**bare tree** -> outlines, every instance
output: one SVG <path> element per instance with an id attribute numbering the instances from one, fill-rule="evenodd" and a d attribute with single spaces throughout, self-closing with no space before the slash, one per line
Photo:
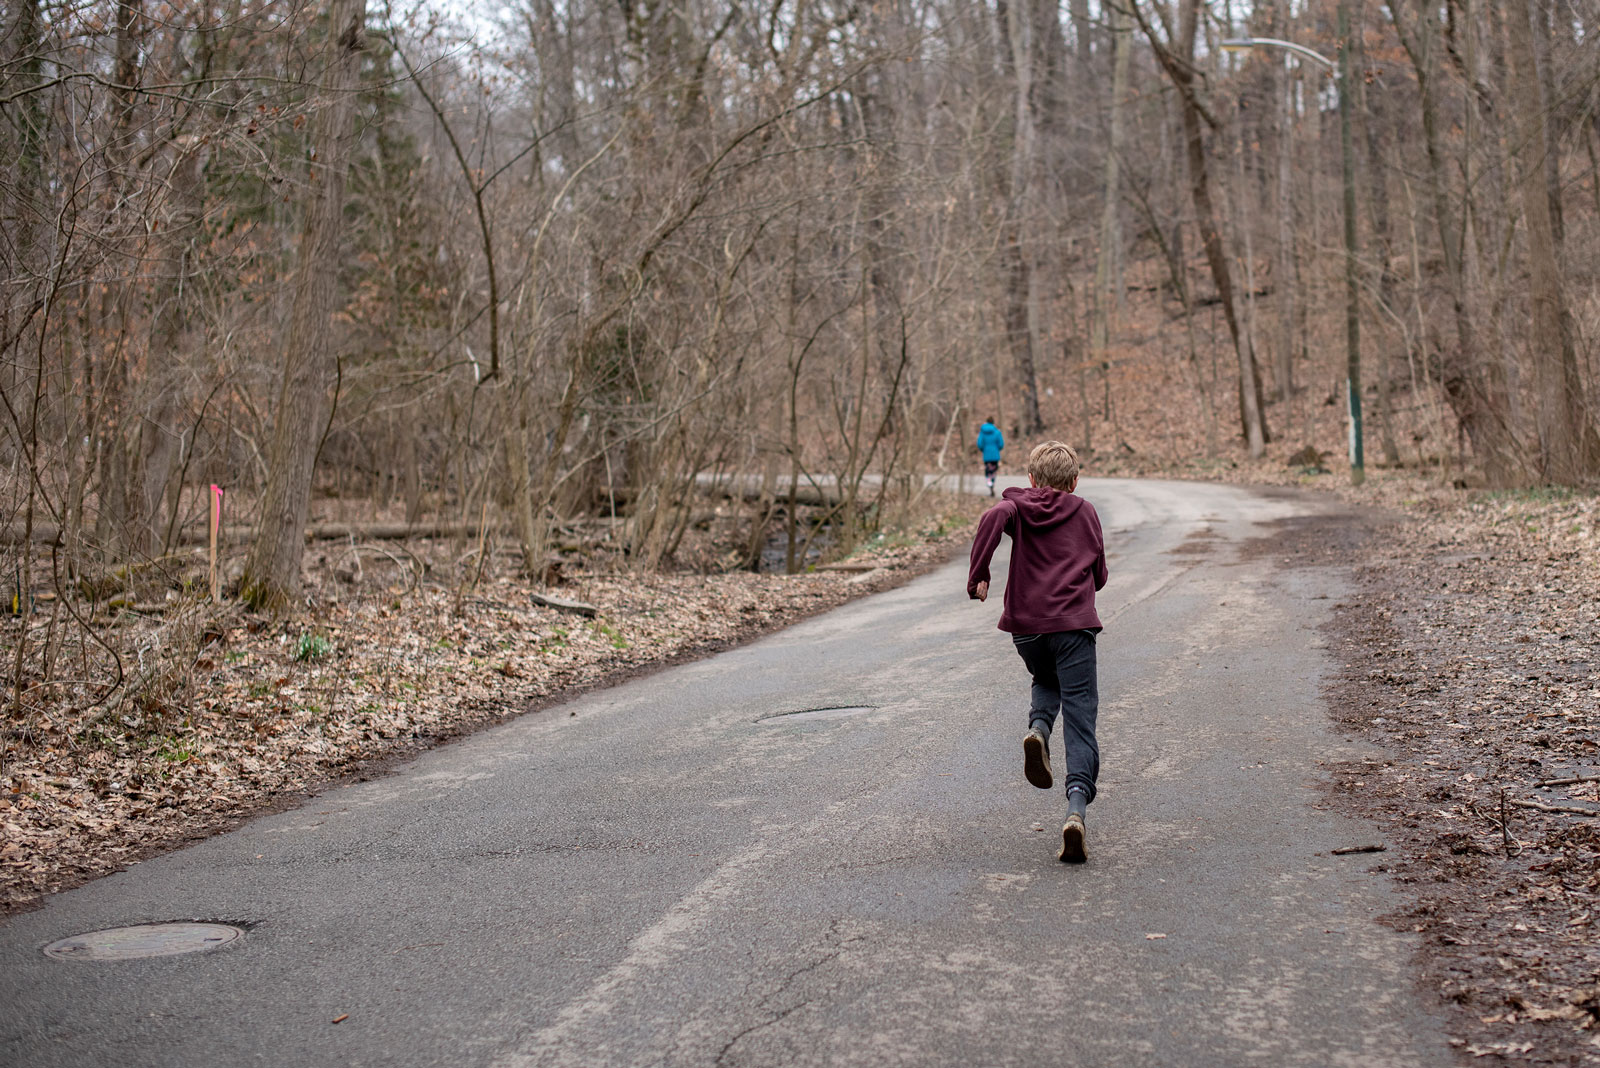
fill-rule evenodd
<path id="1" fill-rule="evenodd" d="M 1557 222 L 1552 212 L 1547 177 L 1552 148 L 1547 122 L 1548 104 L 1538 76 L 1532 25 L 1537 5 L 1521 0 L 1506 10 L 1513 101 L 1518 118 L 1518 184 L 1527 233 L 1532 334 L 1530 340 L 1538 385 L 1538 422 L 1541 470 L 1548 481 L 1570 486 L 1600 471 L 1600 442 L 1585 417 L 1583 391 L 1561 279 L 1557 253 Z"/>
<path id="2" fill-rule="evenodd" d="M 345 172 L 350 155 L 365 24 L 365 0 L 329 0 L 318 108 L 312 119 L 312 154 L 306 178 L 305 217 L 292 284 L 292 302 L 285 340 L 282 379 L 258 529 L 244 572 L 240 594 L 251 605 L 282 610 L 297 594 L 312 481 L 336 369 L 333 314 L 338 305 L 340 240 L 343 230 Z"/>
<path id="3" fill-rule="evenodd" d="M 1482 460 L 1489 482 L 1502 486 L 1520 483 L 1525 472 L 1510 424 L 1506 385 L 1498 366 L 1481 359 L 1478 332 L 1472 316 L 1456 213 L 1448 192 L 1437 89 L 1438 67 L 1438 31 L 1433 10 L 1425 8 L 1414 15 L 1404 9 L 1404 0 L 1388 0 L 1392 22 L 1414 70 L 1418 85 L 1430 191 L 1454 315 L 1457 346 L 1442 353 L 1441 383 L 1460 424 Z"/>
<path id="4" fill-rule="evenodd" d="M 1232 274 L 1211 193 L 1210 162 L 1203 128 L 1219 129 L 1220 123 L 1201 97 L 1200 72 L 1195 63 L 1199 0 L 1180 0 L 1177 30 L 1169 36 L 1156 29 L 1139 3 L 1129 6 L 1173 86 L 1178 91 L 1191 187 L 1202 242 L 1238 362 L 1238 391 L 1242 429 L 1251 458 L 1262 456 L 1269 437 L 1263 409 L 1259 373 L 1250 339 L 1241 329 L 1236 308 Z"/>

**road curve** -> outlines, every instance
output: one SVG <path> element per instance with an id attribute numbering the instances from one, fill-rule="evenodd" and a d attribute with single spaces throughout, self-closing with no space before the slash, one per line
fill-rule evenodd
<path id="1" fill-rule="evenodd" d="M 1091 862 L 1069 867 L 1054 860 L 1064 798 L 1026 785 L 1019 756 L 1028 693 L 1021 663 L 994 624 L 1001 602 L 964 599 L 964 561 L 731 652 L 577 699 L 432 752 L 384 779 L 331 790 L 303 806 L 61 895 L 0 927 L 0 1065 L 437 1065 L 528 1066 L 875 1065 L 1431 1065 L 1452 1063 L 1439 1020 L 1413 991 L 1410 938 L 1375 922 L 1402 902 L 1366 856 L 1329 856 L 1330 848 L 1373 839 L 1374 830 L 1319 809 L 1323 762 L 1368 754 L 1331 731 L 1318 693 L 1329 659 L 1318 630 L 1347 581 L 1337 572 L 1284 569 L 1240 548 L 1269 522 L 1315 508 L 1299 498 L 1203 484 L 1094 480 L 1081 487 L 1105 521 L 1112 579 L 1101 598 L 1102 784 L 1089 818 Z M 210 954 L 108 963 L 48 960 L 40 950 L 55 938 L 106 927 L 180 918 L 245 924 L 245 938 Z M 867 710 L 790 717 L 777 714 L 844 705 Z"/>

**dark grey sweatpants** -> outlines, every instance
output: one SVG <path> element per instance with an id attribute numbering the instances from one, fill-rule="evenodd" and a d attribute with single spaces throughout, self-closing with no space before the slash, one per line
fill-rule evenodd
<path id="1" fill-rule="evenodd" d="M 1090 802 L 1095 798 L 1099 766 L 1099 752 L 1095 733 L 1098 707 L 1095 631 L 1078 630 L 1039 634 L 1014 634 L 1013 641 L 1032 677 L 1032 696 L 1029 718 L 1030 727 L 1038 726 L 1049 736 L 1060 712 L 1066 760 L 1065 788 L 1086 790 Z"/>

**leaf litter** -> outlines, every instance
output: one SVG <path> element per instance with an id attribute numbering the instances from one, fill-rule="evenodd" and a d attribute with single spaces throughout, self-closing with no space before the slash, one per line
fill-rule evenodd
<path id="1" fill-rule="evenodd" d="M 1330 628 L 1340 665 L 1329 702 L 1342 726 L 1380 745 L 1386 758 L 1332 765 L 1335 806 L 1381 822 L 1390 849 L 1373 871 L 1388 872 L 1411 902 L 1387 921 L 1420 937 L 1422 983 L 1449 1007 L 1454 1046 L 1471 1057 L 1521 1064 L 1600 1064 L 1600 711 L 1600 500 L 1591 494 L 1545 490 L 1511 493 L 1461 492 L 1397 475 L 1340 496 L 1387 507 L 1392 520 L 1363 539 L 1355 560 L 1357 595 L 1337 608 Z"/>

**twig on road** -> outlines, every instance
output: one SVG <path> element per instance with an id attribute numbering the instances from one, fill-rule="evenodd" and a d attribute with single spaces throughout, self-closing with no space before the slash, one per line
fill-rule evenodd
<path id="1" fill-rule="evenodd" d="M 1532 784 L 1536 788 L 1540 788 L 1596 782 L 1600 782 L 1600 775 L 1581 775 L 1572 777 L 1541 780 Z"/>
<path id="2" fill-rule="evenodd" d="M 1335 848 L 1330 851 L 1332 855 L 1346 855 L 1387 851 L 1386 845 L 1381 843 L 1364 845 L 1348 846 Z"/>
<path id="3" fill-rule="evenodd" d="M 1595 817 L 1600 815 L 1600 809 L 1591 809 L 1562 805 L 1549 805 L 1538 801 L 1510 799 L 1506 803 L 1520 807 L 1555 813 L 1564 813 Z"/>

